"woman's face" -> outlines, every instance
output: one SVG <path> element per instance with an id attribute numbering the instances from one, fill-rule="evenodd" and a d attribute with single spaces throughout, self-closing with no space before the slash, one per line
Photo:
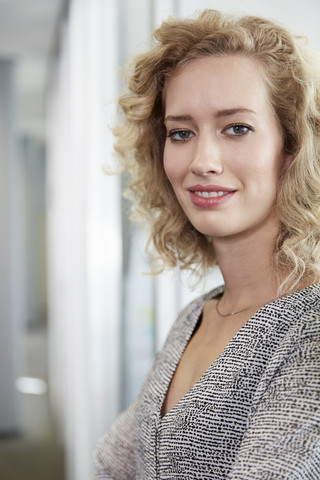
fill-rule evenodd
<path id="1" fill-rule="evenodd" d="M 266 85 L 262 79 L 258 65 L 254 59 L 234 55 L 221 57 L 209 56 L 191 62 L 168 81 L 165 97 L 165 121 L 167 136 L 164 152 L 164 166 L 166 174 L 185 213 L 195 228 L 204 234 L 214 237 L 247 235 L 258 229 L 279 229 L 275 209 L 276 195 L 282 166 L 287 159 L 284 154 L 280 127 L 268 101 Z"/>

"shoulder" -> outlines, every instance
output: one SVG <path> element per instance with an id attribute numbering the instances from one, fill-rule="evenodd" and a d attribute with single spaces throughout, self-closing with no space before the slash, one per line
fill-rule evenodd
<path id="1" fill-rule="evenodd" d="M 279 304 L 283 306 L 280 311 L 279 322 L 280 327 L 285 324 L 286 333 L 278 346 L 276 353 L 288 364 L 293 360 L 299 364 L 310 361 L 314 365 L 320 361 L 320 284 L 316 284 L 290 295 Z"/>
<path id="2" fill-rule="evenodd" d="M 315 284 L 287 296 L 283 297 L 276 301 L 271 305 L 273 313 L 278 314 L 282 321 L 286 321 L 293 326 L 294 325 L 309 325 L 320 326 L 320 284 Z"/>
<path id="3" fill-rule="evenodd" d="M 204 306 L 207 301 L 221 294 L 225 286 L 221 285 L 197 297 L 184 307 L 178 316 L 173 325 L 169 333 L 169 338 L 174 334 L 182 330 L 185 331 L 193 330 L 202 312 Z"/>
<path id="4" fill-rule="evenodd" d="M 223 293 L 224 289 L 224 285 L 220 285 L 209 291 L 200 295 L 193 300 L 183 309 L 178 318 L 187 315 L 195 309 L 199 308 L 199 307 L 203 308 L 204 304 L 209 300 L 218 296 Z"/>
<path id="5" fill-rule="evenodd" d="M 297 323 L 300 327 L 304 326 L 305 331 L 309 330 L 320 331 L 320 284 L 314 284 L 302 290 L 297 292 L 289 297 L 289 302 L 287 307 L 290 313 L 291 309 L 296 315 L 297 319 Z"/>
<path id="6" fill-rule="evenodd" d="M 181 355 L 196 326 L 201 316 L 204 305 L 209 299 L 213 298 L 223 292 L 225 286 L 219 286 L 212 290 L 197 297 L 186 305 L 179 314 L 170 329 L 165 342 L 160 351 L 158 356 L 161 358 L 168 353 L 172 356 L 172 349 L 180 353 Z"/>

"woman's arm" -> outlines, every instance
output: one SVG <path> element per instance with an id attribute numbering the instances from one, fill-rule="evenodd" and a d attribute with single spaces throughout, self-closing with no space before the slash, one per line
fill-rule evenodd
<path id="1" fill-rule="evenodd" d="M 137 400 L 121 414 L 112 426 L 108 433 L 102 437 L 97 446 L 95 454 L 95 468 L 90 480 L 130 480 L 135 478 L 135 449 L 134 426 L 135 411 Z"/>
<path id="2" fill-rule="evenodd" d="M 314 318 L 314 324 L 302 327 L 296 340 L 292 345 L 292 349 L 279 366 L 258 402 L 251 418 L 235 463 L 227 479 L 233 480 L 320 480 L 320 331 L 318 318 Z"/>

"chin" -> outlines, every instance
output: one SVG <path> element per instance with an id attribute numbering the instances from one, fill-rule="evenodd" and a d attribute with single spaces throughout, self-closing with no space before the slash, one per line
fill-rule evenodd
<path id="1" fill-rule="evenodd" d="M 227 236 L 232 235 L 232 233 L 224 229 L 211 227 L 213 228 L 208 228 L 208 225 L 197 225 L 193 224 L 194 228 L 199 232 L 204 235 L 210 237 L 223 237 Z"/>

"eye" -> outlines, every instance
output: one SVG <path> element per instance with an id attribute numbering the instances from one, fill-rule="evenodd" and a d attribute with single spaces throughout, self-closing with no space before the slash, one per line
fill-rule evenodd
<path id="1" fill-rule="evenodd" d="M 191 138 L 195 136 L 195 135 L 192 131 L 186 130 L 180 129 L 182 130 L 177 130 L 171 131 L 169 132 L 168 137 L 169 138 L 171 142 L 185 142 Z"/>
<path id="2" fill-rule="evenodd" d="M 227 127 L 224 131 L 224 133 L 227 133 L 228 135 L 235 136 L 241 136 L 245 135 L 250 131 L 252 131 L 252 127 L 242 124 L 235 124 Z"/>

